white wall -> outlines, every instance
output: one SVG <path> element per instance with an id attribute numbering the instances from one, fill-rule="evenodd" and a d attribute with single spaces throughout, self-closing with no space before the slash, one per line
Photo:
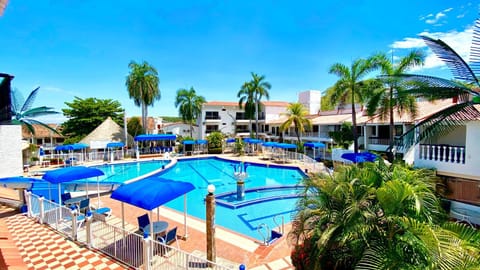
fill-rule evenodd
<path id="1" fill-rule="evenodd" d="M 266 106 L 265 109 L 265 120 L 267 124 L 270 120 L 271 121 L 279 119 L 282 115 L 282 114 L 286 113 L 286 107 L 276 106 Z"/>
<path id="2" fill-rule="evenodd" d="M 22 140 L 21 125 L 0 125 L 0 177 L 22 176 L 23 171 L 22 150 Z"/>
<path id="3" fill-rule="evenodd" d="M 466 178 L 477 179 L 480 177 L 480 143 L 478 143 L 480 136 L 480 121 L 468 122 L 466 126 L 465 149 L 465 164 L 460 163 L 440 162 L 441 161 L 419 159 L 420 152 L 417 144 L 415 152 L 415 161 L 414 165 L 420 167 L 435 168 L 440 172 L 448 173 L 449 175 L 462 177 Z"/>
<path id="4" fill-rule="evenodd" d="M 300 92 L 299 95 L 299 103 L 303 104 L 309 113 L 310 115 L 315 114 L 316 114 L 320 111 L 321 93 L 320 91 L 316 90 L 310 90 L 308 91 Z"/>

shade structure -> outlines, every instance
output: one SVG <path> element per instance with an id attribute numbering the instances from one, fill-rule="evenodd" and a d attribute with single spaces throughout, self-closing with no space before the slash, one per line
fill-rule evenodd
<path id="1" fill-rule="evenodd" d="M 273 147 L 285 149 L 296 149 L 297 147 L 298 146 L 294 144 L 282 143 L 276 143 Z"/>
<path id="2" fill-rule="evenodd" d="M 308 143 L 304 143 L 305 148 L 306 147 L 317 148 L 325 148 L 325 144 L 320 142 L 306 142 Z"/>
<path id="3" fill-rule="evenodd" d="M 60 194 L 61 190 L 59 185 L 64 182 L 67 182 L 99 176 L 104 175 L 104 172 L 99 169 L 82 166 L 74 166 L 72 167 L 68 167 L 49 171 L 44 174 L 42 178 L 43 179 L 53 184 L 58 184 L 59 202 L 60 206 L 62 203 Z M 88 185 L 86 191 L 88 195 Z"/>
<path id="4" fill-rule="evenodd" d="M 38 178 L 22 177 L 18 176 L 16 177 L 12 177 L 0 178 L 0 186 L 7 188 L 18 189 L 31 189 L 34 183 L 37 182 L 44 182 L 44 180 Z"/>
<path id="5" fill-rule="evenodd" d="M 122 202 L 122 223 L 124 227 L 123 203 L 127 203 L 141 208 L 150 211 L 156 208 L 158 213 L 158 207 L 176 198 L 189 192 L 196 188 L 190 183 L 186 182 L 169 180 L 161 178 L 146 178 L 129 184 L 123 185 L 118 188 L 111 194 L 111 198 Z M 186 216 L 186 196 L 183 204 L 185 209 L 184 216 L 185 235 L 187 235 Z M 153 231 L 149 232 L 152 236 Z M 150 226 L 152 230 L 154 226 Z"/>
<path id="6" fill-rule="evenodd" d="M 48 171 L 43 175 L 42 179 L 43 179 L 53 184 L 55 184 L 72 181 L 82 179 L 94 177 L 104 175 L 103 171 L 99 169 L 82 166 L 76 166 L 64 168 Z"/>
<path id="7" fill-rule="evenodd" d="M 354 163 L 371 162 L 375 161 L 375 160 L 378 156 L 372 153 L 368 152 L 363 152 L 359 153 L 345 153 L 341 155 L 341 158 L 351 161 Z"/>
<path id="8" fill-rule="evenodd" d="M 235 138 L 228 138 L 227 140 L 226 138 L 226 143 L 234 143 L 235 142 Z"/>
<path id="9" fill-rule="evenodd" d="M 206 140 L 198 140 L 194 143 L 201 145 L 209 144 L 208 143 L 208 141 Z"/>
<path id="10" fill-rule="evenodd" d="M 176 135 L 172 134 L 145 134 L 141 135 L 138 135 L 134 137 L 134 140 L 137 141 L 153 141 L 172 140 L 176 140 Z"/>
<path id="11" fill-rule="evenodd" d="M 276 147 L 274 146 L 279 143 L 276 142 L 264 142 L 262 145 L 265 147 Z"/>
<path id="12" fill-rule="evenodd" d="M 193 140 L 185 140 L 181 143 L 183 143 L 183 145 L 191 145 L 195 144 L 195 141 Z"/>
<path id="13" fill-rule="evenodd" d="M 316 160 L 315 155 L 315 149 L 319 148 L 323 148 L 324 150 L 323 149 L 324 155 L 323 153 L 323 158 L 325 158 L 325 149 L 326 147 L 324 143 L 318 142 L 306 142 L 305 144 L 304 142 L 304 147 L 309 147 L 313 148 L 313 159 Z"/>
<path id="14" fill-rule="evenodd" d="M 178 197 L 187 193 L 196 188 L 190 183 L 186 182 L 169 180 L 160 178 L 149 178 L 121 186 L 111 193 L 111 198 L 113 199 L 139 207 L 146 210 L 152 210 Z"/>
<path id="15" fill-rule="evenodd" d="M 70 151 L 81 150 L 89 147 L 87 146 L 89 145 L 82 143 L 75 143 L 77 144 L 72 144 L 62 145 L 56 146 L 54 150 L 57 151 Z"/>
<path id="16" fill-rule="evenodd" d="M 125 146 L 126 145 L 122 142 L 109 142 L 111 143 L 107 143 L 106 148 L 121 148 Z"/>

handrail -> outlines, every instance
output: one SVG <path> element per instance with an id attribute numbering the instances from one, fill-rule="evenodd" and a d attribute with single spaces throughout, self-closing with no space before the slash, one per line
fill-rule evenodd
<path id="1" fill-rule="evenodd" d="M 264 245 L 268 245 L 268 241 L 269 241 L 268 237 L 268 232 L 270 231 L 269 227 L 266 223 L 262 223 L 258 225 L 257 230 L 257 231 L 263 239 L 263 243 Z M 263 234 L 261 230 L 263 228 L 267 229 L 266 230 L 266 233 L 267 235 Z"/>
<path id="2" fill-rule="evenodd" d="M 280 216 L 281 219 L 281 226 L 278 224 L 277 219 L 279 216 L 280 215 L 277 215 L 273 217 L 273 221 L 277 228 L 278 227 L 280 229 L 280 233 L 283 234 L 284 234 L 284 216 Z"/>

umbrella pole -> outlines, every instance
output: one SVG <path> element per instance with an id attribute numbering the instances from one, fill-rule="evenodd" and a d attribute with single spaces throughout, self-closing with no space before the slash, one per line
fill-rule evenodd
<path id="1" fill-rule="evenodd" d="M 150 224 L 150 238 L 151 236 L 153 240 L 153 224 L 154 223 Z M 150 216 L 150 220 L 153 220 L 153 214 L 151 209 L 149 212 Z"/>
<path id="2" fill-rule="evenodd" d="M 185 231 L 184 236 L 185 241 L 188 237 L 187 220 L 187 198 L 185 193 L 184 195 L 184 233 Z"/>

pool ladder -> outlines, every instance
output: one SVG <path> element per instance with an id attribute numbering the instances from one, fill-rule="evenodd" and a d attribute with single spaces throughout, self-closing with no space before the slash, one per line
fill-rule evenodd
<path id="1" fill-rule="evenodd" d="M 273 221 L 276 226 L 276 228 L 279 228 L 279 232 L 275 230 L 270 230 L 269 226 L 265 223 L 262 223 L 258 225 L 257 230 L 263 240 L 262 244 L 267 246 L 272 244 L 278 239 L 282 237 L 284 233 L 284 217 L 282 216 L 273 216 Z M 276 219 L 280 217 L 281 219 L 281 227 L 277 220 Z"/>

